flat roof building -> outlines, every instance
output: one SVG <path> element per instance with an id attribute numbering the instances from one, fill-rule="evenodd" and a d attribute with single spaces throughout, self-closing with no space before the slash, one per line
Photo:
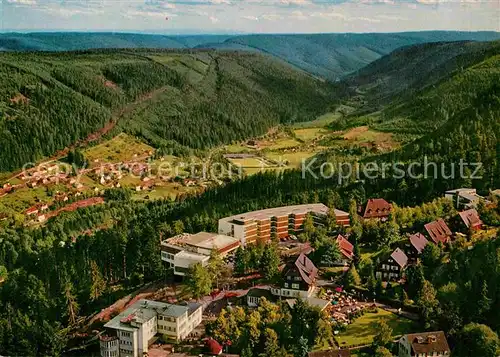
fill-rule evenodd
<path id="1" fill-rule="evenodd" d="M 220 219 L 218 225 L 218 229 L 219 233 L 238 238 L 243 246 L 258 241 L 269 241 L 274 233 L 279 239 L 283 239 L 292 234 L 296 234 L 302 231 L 305 218 L 308 214 L 312 214 L 317 224 L 320 224 L 329 212 L 329 208 L 326 205 L 319 203 L 309 204 L 286 206 L 266 209 L 238 214 Z M 335 209 L 335 213 L 337 224 L 344 226 L 350 226 L 349 213 Z"/>
<path id="2" fill-rule="evenodd" d="M 237 249 L 240 245 L 239 239 L 232 237 L 215 233 L 200 232 L 195 234 L 181 234 L 161 242 L 161 259 L 166 262 L 167 266 L 173 269 L 175 275 L 184 276 L 192 265 L 199 263 L 204 266 L 208 263 L 212 250 L 223 256 Z"/>
<path id="3" fill-rule="evenodd" d="M 100 337 L 100 343 L 101 357 L 139 357 L 147 353 L 150 342 L 156 334 L 166 335 L 176 340 L 183 340 L 202 322 L 202 305 L 195 303 L 186 304 L 186 306 L 141 299 L 108 322 L 103 326 L 108 330 L 109 334 Z"/>

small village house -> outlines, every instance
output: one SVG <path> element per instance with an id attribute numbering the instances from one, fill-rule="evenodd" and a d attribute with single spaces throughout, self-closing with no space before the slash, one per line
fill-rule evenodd
<path id="1" fill-rule="evenodd" d="M 340 234 L 337 237 L 336 241 L 339 247 L 340 252 L 341 256 L 338 262 L 336 262 L 336 265 L 341 265 L 345 266 L 350 265 L 354 257 L 354 247 L 345 237 Z"/>
<path id="2" fill-rule="evenodd" d="M 395 280 L 399 280 L 403 277 L 403 273 L 408 264 L 408 258 L 404 252 L 398 247 L 389 257 L 381 262 L 378 267 L 376 271 L 376 278 L 381 279 L 384 281 Z"/>
<path id="3" fill-rule="evenodd" d="M 443 331 L 415 333 L 402 336 L 398 343 L 398 357 L 411 357 L 432 356 L 443 357 L 452 355 L 445 335 Z"/>
<path id="4" fill-rule="evenodd" d="M 392 212 L 392 205 L 384 199 L 380 198 L 374 199 L 369 199 L 364 207 L 362 206 L 358 209 L 358 213 L 362 216 L 363 219 L 372 219 L 383 220 L 383 221 L 387 220 L 389 216 Z"/>
<path id="5" fill-rule="evenodd" d="M 406 252 L 405 252 L 409 259 L 413 261 L 416 261 L 425 248 L 426 246 L 429 242 L 425 236 L 423 234 L 419 233 L 415 233 L 409 237 L 408 243 L 406 248 Z"/>
<path id="6" fill-rule="evenodd" d="M 280 286 L 271 288 L 271 292 L 275 295 L 285 297 L 310 297 L 314 292 L 318 270 L 309 258 L 304 254 L 300 254 L 294 262 L 286 266 L 283 271 L 283 282 Z"/>
<path id="7" fill-rule="evenodd" d="M 452 233 L 450 229 L 443 219 L 437 219 L 439 220 L 425 224 L 424 227 L 427 233 L 434 243 L 438 244 L 440 242 L 444 244 L 450 242 L 451 240 Z"/>
<path id="8" fill-rule="evenodd" d="M 465 230 L 478 230 L 482 229 L 483 223 L 476 209 L 468 209 L 468 210 L 461 212 L 459 212 L 459 219 L 461 227 Z"/>

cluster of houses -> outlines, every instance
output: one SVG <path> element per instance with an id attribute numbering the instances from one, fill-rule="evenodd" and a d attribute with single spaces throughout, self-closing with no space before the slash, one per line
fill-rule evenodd
<path id="1" fill-rule="evenodd" d="M 181 234 L 161 242 L 161 258 L 167 268 L 172 269 L 175 275 L 184 276 L 192 265 L 198 263 L 206 265 L 214 251 L 223 256 L 230 254 L 237 249 L 259 241 L 267 242 L 272 236 L 283 239 L 301 232 L 306 216 L 311 215 L 316 226 L 323 224 L 329 208 L 322 204 L 301 205 L 280 207 L 244 213 L 219 219 L 217 233 L 201 232 L 194 234 Z M 158 332 L 179 340 L 186 338 L 200 322 L 203 309 L 208 306 L 174 305 L 142 300 L 106 324 L 107 334 L 101 337 L 101 357 L 139 356 L 147 351 L 149 342 Z M 250 288 L 244 292 L 246 303 L 250 308 L 257 307 L 263 298 L 272 300 L 284 299 L 291 307 L 299 298 L 323 310 L 331 308 L 333 302 L 316 297 L 319 270 L 303 252 L 285 263 L 281 270 L 282 278 L 280 284 Z M 386 281 L 401 279 L 407 266 L 416 262 L 428 244 L 445 244 L 453 240 L 454 234 L 442 218 L 424 225 L 424 231 L 411 234 L 405 246 L 396 249 L 376 268 L 376 276 Z M 428 356 L 447 356 L 451 353 L 444 332 L 436 331 L 404 335 L 398 342 L 399 357 Z M 478 202 L 471 190 L 461 189 L 447 192 L 462 211 L 457 216 L 465 230 L 482 229 L 482 222 L 475 208 Z M 357 211 L 363 219 L 388 220 L 393 211 L 392 205 L 383 199 L 371 199 Z M 349 266 L 354 258 L 354 247 L 345 236 L 339 234 L 336 239 L 341 255 L 336 265 Z M 348 349 L 310 352 L 309 357 L 346 357 L 351 355 Z M 349 214 L 339 210 L 334 210 L 338 225 L 346 227 L 350 225 Z M 217 341 L 211 340 L 213 355 L 222 353 L 221 345 Z"/>
<path id="2" fill-rule="evenodd" d="M 397 248 L 387 257 L 379 263 L 376 269 L 376 277 L 385 281 L 394 280 L 399 280 L 403 278 L 404 272 L 408 265 L 416 263 L 427 244 L 447 244 L 451 242 L 457 234 L 463 234 L 459 232 L 454 234 L 445 221 L 441 218 L 424 225 L 424 234 L 418 232 L 410 235 L 407 242 L 403 248 Z M 467 232 L 471 230 L 478 230 L 482 229 L 483 223 L 476 209 L 474 208 L 468 208 L 458 213 L 457 220 L 459 227 L 462 232 Z M 473 207 L 470 205 L 459 205 L 459 207 Z M 463 190 L 452 190 L 457 193 L 464 192 Z M 473 204 L 477 205 L 478 201 Z"/>

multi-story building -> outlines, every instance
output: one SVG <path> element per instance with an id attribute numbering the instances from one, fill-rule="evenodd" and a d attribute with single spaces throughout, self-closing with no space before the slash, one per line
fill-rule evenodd
<path id="1" fill-rule="evenodd" d="M 416 333 L 402 336 L 398 343 L 398 357 L 423 357 L 432 356 L 441 357 L 450 356 L 451 352 L 445 335 L 443 331 L 438 331 L 434 332 Z"/>
<path id="2" fill-rule="evenodd" d="M 453 201 L 453 205 L 458 209 L 463 209 L 476 208 L 480 201 L 486 201 L 483 197 L 477 194 L 477 190 L 472 188 L 460 188 L 458 189 L 450 190 L 445 192 L 445 197 Z"/>
<path id="3" fill-rule="evenodd" d="M 202 304 L 191 303 L 186 306 L 176 305 L 141 299 L 104 325 L 108 333 L 100 337 L 100 343 L 101 357 L 141 357 L 148 352 L 149 343 L 156 334 L 160 334 L 168 336 L 176 340 L 183 340 L 202 322 Z"/>
<path id="4" fill-rule="evenodd" d="M 239 239 L 242 245 L 250 244 L 259 241 L 269 241 L 274 233 L 280 239 L 286 238 L 292 234 L 296 234 L 301 232 L 303 228 L 303 224 L 308 214 L 312 215 L 316 224 L 322 224 L 329 210 L 324 204 L 305 204 L 303 205 L 287 206 L 267 209 L 244 213 L 220 219 L 218 226 L 218 230 L 220 234 L 225 234 Z M 349 214 L 340 210 L 335 209 L 335 214 L 338 225 L 349 226 Z"/>
<path id="5" fill-rule="evenodd" d="M 230 236 L 213 233 L 204 232 L 200 232 L 196 234 L 183 234 L 173 237 L 161 242 L 161 258 L 166 264 L 168 268 L 173 268 L 175 275 L 184 276 L 192 265 L 199 263 L 205 267 L 213 250 L 223 256 L 237 249 L 240 245 L 239 240 Z"/>

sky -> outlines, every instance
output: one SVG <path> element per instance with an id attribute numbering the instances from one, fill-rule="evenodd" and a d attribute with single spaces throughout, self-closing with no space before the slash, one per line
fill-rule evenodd
<path id="1" fill-rule="evenodd" d="M 463 30 L 467 31 L 486 30 L 500 31 L 500 0 L 0 0 L 0 31 L 114 31 L 174 34 L 193 33 L 305 33 L 343 32 L 390 32 L 430 30 Z"/>

